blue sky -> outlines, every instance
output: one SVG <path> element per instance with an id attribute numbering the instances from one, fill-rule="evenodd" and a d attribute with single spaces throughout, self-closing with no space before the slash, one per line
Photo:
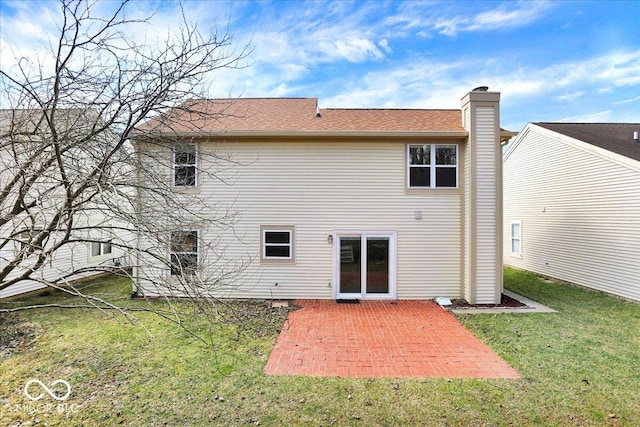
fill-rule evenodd
<path id="1" fill-rule="evenodd" d="M 209 96 L 280 97 L 318 97 L 321 107 L 459 108 L 459 100 L 470 89 L 483 85 L 502 93 L 502 127 L 518 131 L 529 121 L 640 122 L 640 1 L 427 1 L 356 1 L 263 1 L 184 1 L 189 20 L 197 21 L 202 30 L 229 25 L 237 48 L 249 43 L 254 49 L 245 69 L 218 72 Z M 54 36 L 57 4 L 51 1 L 2 1 L 0 8 L 0 57 L 2 68 L 10 67 L 14 55 L 31 55 Z M 139 0 L 131 5 L 131 16 L 157 10 L 146 32 L 161 34 L 175 25 L 176 3 Z M 131 37 L 143 37 L 140 28 L 132 29 Z M 109 7 L 110 2 L 101 2 L 96 10 Z"/>

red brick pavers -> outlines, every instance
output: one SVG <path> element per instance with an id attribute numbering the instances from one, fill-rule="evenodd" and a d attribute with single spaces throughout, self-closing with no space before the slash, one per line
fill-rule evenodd
<path id="1" fill-rule="evenodd" d="M 393 377 L 507 378 L 520 378 L 518 373 L 456 320 L 454 316 L 432 301 L 363 301 L 359 304 L 339 304 L 332 300 L 299 300 L 294 303 L 301 308 L 290 312 L 265 367 L 264 372 L 269 375 L 289 375 L 330 376 L 360 378 Z"/>

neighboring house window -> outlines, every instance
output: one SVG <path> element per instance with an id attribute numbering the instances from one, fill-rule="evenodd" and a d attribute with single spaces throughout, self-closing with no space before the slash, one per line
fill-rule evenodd
<path id="1" fill-rule="evenodd" d="M 106 241 L 108 242 L 91 242 L 91 257 L 95 257 L 100 256 L 107 255 L 112 253 L 112 246 L 111 241 Z"/>
<path id="2" fill-rule="evenodd" d="M 294 227 L 284 226 L 277 226 L 273 227 L 267 226 L 263 226 L 261 229 L 261 260 L 287 260 L 292 261 L 294 258 Z"/>
<path id="3" fill-rule="evenodd" d="M 511 222 L 510 228 L 511 232 L 511 242 L 510 251 L 512 256 L 522 257 L 522 220 L 512 221 Z"/>
<path id="4" fill-rule="evenodd" d="M 195 187 L 197 184 L 197 144 L 178 144 L 174 147 L 173 160 L 173 174 L 174 186 L 185 187 Z"/>
<path id="5" fill-rule="evenodd" d="M 455 144 L 410 144 L 407 149 L 408 157 L 408 171 L 407 176 L 409 188 L 457 188 L 457 170 L 458 146 Z"/>
<path id="6" fill-rule="evenodd" d="M 196 273 L 198 264 L 198 231 L 180 231 L 171 233 L 170 250 L 171 276 L 186 275 L 192 275 Z"/>
<path id="7" fill-rule="evenodd" d="M 31 233 L 28 231 L 24 231 L 20 233 L 19 238 L 19 250 L 22 251 L 26 250 L 29 247 L 31 239 Z"/>
<path id="8" fill-rule="evenodd" d="M 42 230 L 38 229 L 28 230 L 20 232 L 18 237 L 19 245 L 18 251 L 26 251 L 29 247 L 33 245 L 33 241 L 36 237 Z"/>

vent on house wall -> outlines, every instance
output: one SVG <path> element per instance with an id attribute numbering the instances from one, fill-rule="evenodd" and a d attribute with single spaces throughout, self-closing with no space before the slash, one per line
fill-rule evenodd
<path id="1" fill-rule="evenodd" d="M 640 142 L 639 139 L 639 133 L 638 131 L 634 131 L 633 137 L 636 142 Z"/>

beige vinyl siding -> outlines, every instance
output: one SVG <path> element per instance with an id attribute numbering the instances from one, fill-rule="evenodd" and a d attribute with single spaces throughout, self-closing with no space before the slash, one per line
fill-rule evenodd
<path id="1" fill-rule="evenodd" d="M 73 242 L 60 247 L 42 267 L 32 274 L 33 280 L 26 280 L 12 285 L 0 291 L 0 299 L 18 296 L 22 294 L 41 290 L 48 287 L 41 282 L 62 283 L 66 280 L 76 280 L 100 273 L 98 272 L 87 272 L 71 275 L 74 271 L 97 266 L 113 266 L 113 259 L 125 256 L 122 249 L 117 246 L 112 246 L 112 253 L 97 257 L 90 257 L 90 244 L 86 242 Z M 82 206 L 82 211 L 76 212 L 71 240 L 82 240 L 92 235 L 92 231 L 79 230 L 84 227 L 94 226 L 98 224 L 126 228 L 122 223 L 113 219 L 113 215 L 109 213 L 105 214 L 106 205 L 89 203 Z M 60 202 L 64 200 L 64 188 L 60 184 L 52 193 L 49 189 L 50 182 L 38 181 L 32 189 L 32 193 L 46 190 L 47 197 L 43 199 L 31 214 L 45 225 L 60 208 Z M 18 242 L 11 242 L 0 250 L 0 268 L 13 260 L 18 252 Z M 0 235 L 9 235 L 24 228 L 23 218 L 15 218 L 0 230 Z M 5 280 L 9 281 L 23 274 L 30 265 L 24 261 L 19 269 L 12 271 Z M 10 166 L 20 162 L 12 156 L 4 157 L 0 149 L 0 164 Z M 133 237 L 121 230 L 113 233 L 118 239 L 125 240 Z M 11 179 L 14 169 L 8 168 L 9 175 L 1 174 L 0 179 Z M 83 157 L 76 158 L 77 167 L 83 167 Z M 57 239 L 54 232 L 48 240 L 51 246 Z M 9 194 L 9 205 L 16 198 L 17 194 Z M 65 232 L 60 230 L 61 236 Z"/>
<path id="2" fill-rule="evenodd" d="M 504 169 L 504 260 L 506 264 L 573 283 L 640 301 L 640 163 L 605 152 L 586 144 L 530 124 L 525 129 L 505 156 Z M 509 225 L 511 220 L 522 220 L 522 259 L 511 255 L 509 241 L 510 236 Z"/>
<path id="3" fill-rule="evenodd" d="M 112 260 L 124 255 L 119 248 L 112 247 L 112 254 L 94 258 L 90 258 L 90 247 L 88 243 L 73 243 L 64 246 L 57 250 L 50 261 L 47 262 L 42 268 L 31 276 L 38 280 L 30 280 L 22 281 L 0 291 L 0 299 L 12 297 L 22 294 L 44 289 L 48 286 L 39 281 L 66 284 L 59 279 L 75 270 L 102 264 L 106 266 L 114 265 Z M 92 276 L 99 273 L 93 271 L 76 274 L 66 279 L 72 281 Z M 20 275 L 25 270 L 16 270 L 10 274 L 7 281 Z M 3 250 L 8 258 L 13 258 L 13 249 Z"/>
<path id="4" fill-rule="evenodd" d="M 464 228 L 463 232 L 464 252 L 462 271 L 463 289 L 464 297 L 471 303 L 498 303 L 502 286 L 500 241 L 500 229 L 499 215 L 501 208 L 499 150 L 499 92 L 472 91 L 462 99 L 464 127 L 469 131 L 469 143 L 464 153 L 465 163 L 463 200 L 464 214 Z"/>
<path id="5" fill-rule="evenodd" d="M 212 181 L 207 177 L 201 177 L 201 195 L 210 200 L 212 205 L 225 204 L 238 212 L 233 232 L 226 232 L 219 244 L 225 247 L 225 259 L 252 259 L 251 265 L 240 278 L 216 293 L 223 296 L 262 298 L 333 298 L 333 247 L 326 239 L 335 230 L 359 230 L 364 232 L 397 231 L 397 297 L 401 299 L 419 299 L 439 296 L 460 297 L 461 233 L 460 190 L 436 189 L 407 194 L 405 180 L 406 142 L 355 142 L 243 141 L 235 143 L 201 143 L 200 150 L 230 157 L 239 165 L 218 174 L 230 186 Z M 295 265 L 260 264 L 260 226 L 295 226 Z M 217 239 L 217 232 L 213 229 L 201 230 L 204 245 Z M 202 168 L 212 168 L 203 154 Z M 414 216 L 415 211 L 422 211 L 422 220 L 416 220 Z"/>
<path id="6" fill-rule="evenodd" d="M 462 267 L 463 271 L 463 295 L 468 299 L 473 294 L 472 283 L 472 277 L 471 264 L 470 260 L 472 255 L 472 249 L 471 226 L 472 216 L 471 209 L 472 209 L 470 192 L 472 187 L 471 176 L 471 150 L 470 146 L 466 146 L 464 150 L 464 163 L 466 166 L 463 171 L 464 179 L 464 199 L 463 203 L 464 221 L 464 229 L 463 238 L 464 250 Z"/>
<path id="7" fill-rule="evenodd" d="M 477 241 L 476 252 L 476 303 L 491 303 L 495 302 L 498 279 L 496 275 L 497 233 L 496 223 L 497 219 L 496 200 L 498 196 L 496 182 L 496 124 L 494 107 L 477 107 L 476 112 L 476 138 L 477 142 L 476 155 L 476 237 Z"/>
<path id="8" fill-rule="evenodd" d="M 74 271 L 99 266 L 113 266 L 113 260 L 125 256 L 124 249 L 113 244 L 111 253 L 91 258 L 91 248 L 89 242 L 73 242 L 61 246 L 42 267 L 32 274 L 33 280 L 22 281 L 0 291 L 0 299 L 12 297 L 25 293 L 41 290 L 47 287 L 43 282 L 60 283 L 64 284 L 64 280 L 73 281 L 101 273 L 96 271 L 79 273 L 71 275 Z M 105 225 L 105 219 L 99 210 L 91 211 L 96 206 L 89 206 L 85 216 L 79 216 L 76 220 L 74 225 L 79 228 L 98 224 Z M 19 250 L 19 243 L 15 241 L 8 244 L 0 253 L 0 268 L 14 258 Z M 20 268 L 11 272 L 6 279 L 7 281 L 22 275 L 32 264 L 28 263 L 29 259 L 22 263 Z M 78 240 L 95 237 L 92 231 L 74 230 L 71 239 Z M 132 235 L 119 230 L 116 236 L 109 238 L 105 236 L 105 240 L 121 241 L 128 241 L 132 239 Z M 125 228 L 124 224 L 110 219 L 108 224 Z M 20 229 L 19 225 L 14 223 L 6 229 Z M 50 238 L 50 244 L 57 240 L 54 232 Z M 43 213 L 48 214 L 44 208 Z"/>
<path id="9" fill-rule="evenodd" d="M 37 280 L 29 280 L 19 282 L 0 291 L 0 299 L 18 296 L 18 295 L 45 289 L 47 286 L 40 282 L 38 280 L 49 281 L 54 282 L 58 280 L 62 272 L 68 272 L 73 264 L 74 256 L 83 256 L 79 253 L 84 249 L 83 255 L 86 257 L 88 248 L 77 245 L 67 246 L 61 248 L 57 251 L 53 260 L 47 263 L 37 272 L 33 275 Z M 25 269 L 15 269 L 6 279 L 10 280 L 25 272 Z M 15 253 L 13 249 L 9 249 L 4 251 L 9 259 L 13 258 Z"/>

